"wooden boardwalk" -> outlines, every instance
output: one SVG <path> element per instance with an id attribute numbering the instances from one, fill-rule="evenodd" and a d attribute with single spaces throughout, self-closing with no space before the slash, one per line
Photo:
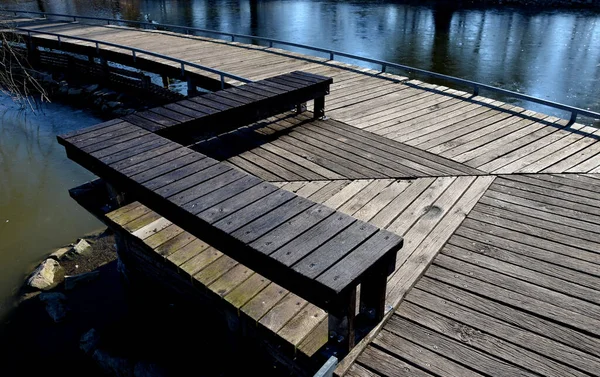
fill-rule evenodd
<path id="1" fill-rule="evenodd" d="M 482 97 L 472 97 L 460 91 L 283 50 L 156 31 L 59 23 L 40 26 L 43 30 L 85 37 L 147 49 L 258 80 L 299 69 L 335 79 L 326 102 L 327 121 L 312 121 L 309 116 L 286 115 L 268 119 L 230 133 L 196 143 L 190 147 L 295 193 L 405 237 L 405 245 L 398 255 L 396 269 L 388 281 L 387 303 L 393 310 L 338 367 L 336 373 L 354 376 L 504 376 L 525 375 L 579 376 L 600 375 L 600 303 L 598 299 L 600 287 L 600 147 L 598 130 Z M 324 339 L 313 334 L 308 339 Z"/>
<path id="2" fill-rule="evenodd" d="M 225 71 L 253 80 L 258 80 L 293 71 L 299 70 L 332 77 L 334 82 L 327 100 L 327 115 L 336 120 L 453 160 L 483 171 L 496 174 L 546 172 L 551 173 L 600 171 L 600 158 L 590 159 L 600 151 L 597 129 L 574 124 L 568 127 L 566 121 L 483 97 L 472 97 L 467 93 L 402 77 L 278 49 L 177 34 L 169 32 L 132 29 L 114 26 L 92 26 L 75 23 L 51 23 L 27 28 L 121 44 L 156 52 Z M 155 57 L 138 55 L 138 58 L 161 61 Z M 68 42 L 92 47 L 91 42 Z M 174 62 L 163 61 L 164 65 L 177 66 Z M 36 38 L 55 39 L 54 37 L 40 35 Z M 119 49 L 107 47 L 102 49 L 114 51 Z"/>
<path id="3" fill-rule="evenodd" d="M 496 179 L 443 248 L 423 277 L 409 293 L 384 328 L 359 358 L 348 374 L 352 376 L 395 375 L 429 376 L 436 375 L 479 376 L 587 376 L 600 374 L 600 247 L 600 177 L 593 175 L 569 175 L 527 175 L 501 176 Z"/>

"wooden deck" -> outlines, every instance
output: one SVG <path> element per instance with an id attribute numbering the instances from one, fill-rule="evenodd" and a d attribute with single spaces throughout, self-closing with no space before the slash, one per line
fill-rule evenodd
<path id="1" fill-rule="evenodd" d="M 349 371 L 349 376 L 409 375 L 420 376 L 443 375 L 472 376 L 587 376 L 600 374 L 600 253 L 600 177 L 593 175 L 530 175 L 498 176 L 437 256 L 423 277 L 409 293 L 389 321 Z"/>
<path id="2" fill-rule="evenodd" d="M 405 237 L 405 246 L 398 255 L 396 269 L 388 281 L 387 303 L 392 311 L 340 365 L 335 373 L 353 376 L 429 376 L 600 375 L 600 311 L 598 295 L 600 288 L 600 145 L 597 130 L 482 97 L 472 97 L 460 91 L 283 50 L 156 31 L 62 23 L 44 26 L 44 30 L 135 46 L 231 72 L 254 80 L 298 70 L 334 77 L 326 105 L 327 121 L 311 121 L 309 117 L 287 115 L 271 119 L 195 144 L 190 147 L 304 197 Z"/>

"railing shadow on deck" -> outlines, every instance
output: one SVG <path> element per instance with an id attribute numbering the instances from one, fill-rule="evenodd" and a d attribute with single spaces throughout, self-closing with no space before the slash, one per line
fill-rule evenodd
<path id="1" fill-rule="evenodd" d="M 290 112 L 281 116 L 267 119 L 234 130 L 226 133 L 219 133 L 217 128 L 210 130 L 205 134 L 203 139 L 198 139 L 188 146 L 192 149 L 218 160 L 223 161 L 250 151 L 290 133 L 296 129 L 313 122 L 312 116 L 298 121 L 296 112 Z M 517 110 L 506 109 L 469 97 L 463 97 L 459 94 L 449 93 L 433 88 L 425 88 L 407 82 L 407 84 L 418 89 L 457 99 L 508 114 L 521 120 L 533 122 L 590 138 L 600 141 L 600 135 L 596 135 L 571 127 L 566 121 L 546 120 L 533 116 L 521 113 L 522 109 L 517 108 Z"/>

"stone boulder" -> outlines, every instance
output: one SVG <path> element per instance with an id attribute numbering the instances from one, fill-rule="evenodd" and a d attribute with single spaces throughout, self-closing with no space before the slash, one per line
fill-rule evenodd
<path id="1" fill-rule="evenodd" d="M 32 274 L 27 281 L 27 284 L 34 289 L 44 290 L 48 290 L 58 285 L 64 277 L 64 271 L 57 261 L 49 258 L 42 262 Z"/>
<path id="2" fill-rule="evenodd" d="M 40 301 L 44 302 L 46 305 L 46 310 L 50 317 L 57 323 L 62 321 L 66 316 L 68 311 L 67 302 L 67 297 L 63 293 L 55 292 L 45 292 L 39 296 Z"/>
<path id="3" fill-rule="evenodd" d="M 80 340 L 80 349 L 85 353 L 89 355 L 93 354 L 96 349 L 99 342 L 99 336 L 96 330 L 93 328 L 84 334 L 83 334 Z"/>
<path id="4" fill-rule="evenodd" d="M 125 358 L 113 355 L 106 351 L 101 349 L 97 349 L 93 354 L 92 357 L 99 367 L 103 370 L 108 374 L 113 376 L 122 377 L 133 377 L 133 370 L 134 366 L 131 361 Z"/>
<path id="5" fill-rule="evenodd" d="M 91 245 L 84 239 L 80 239 L 73 247 L 73 252 L 76 254 L 81 255 L 91 250 Z"/>
<path id="6" fill-rule="evenodd" d="M 85 86 L 83 89 L 87 92 L 91 93 L 97 91 L 99 87 L 99 85 L 97 84 L 93 84 L 91 85 Z"/>
<path id="7" fill-rule="evenodd" d="M 69 96 L 78 96 L 82 94 L 82 89 L 76 88 L 70 88 L 67 93 L 68 93 Z"/>
<path id="8" fill-rule="evenodd" d="M 65 276 L 65 290 L 71 290 L 81 285 L 86 284 L 96 279 L 100 276 L 100 271 L 96 270 L 76 275 L 69 276 Z"/>
<path id="9" fill-rule="evenodd" d="M 72 247 L 68 246 L 69 247 L 63 247 L 56 250 L 51 254 L 50 254 L 49 258 L 56 259 L 54 260 L 60 261 L 70 250 L 71 252 Z"/>

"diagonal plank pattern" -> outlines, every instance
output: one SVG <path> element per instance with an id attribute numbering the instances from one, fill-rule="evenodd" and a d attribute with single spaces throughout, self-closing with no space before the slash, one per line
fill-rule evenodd
<path id="1" fill-rule="evenodd" d="M 340 179 L 386 178 L 407 178 L 433 176 L 478 175 L 483 172 L 421 150 L 369 133 L 330 119 L 321 121 L 304 114 L 296 115 L 292 113 L 273 118 L 236 131 L 209 139 L 196 144 L 192 148 L 220 160 L 224 160 L 252 174 L 269 181 L 286 181 Z"/>
<path id="2" fill-rule="evenodd" d="M 351 376 L 380 375 L 402 375 L 410 370 L 411 375 L 510 376 L 520 375 L 575 376 L 598 375 L 600 360 L 600 300 L 597 293 L 600 288 L 600 201 L 597 194 L 600 189 L 600 175 L 549 175 L 514 175 L 498 177 L 474 207 L 460 227 L 456 230 L 428 270 L 347 374 Z"/>

